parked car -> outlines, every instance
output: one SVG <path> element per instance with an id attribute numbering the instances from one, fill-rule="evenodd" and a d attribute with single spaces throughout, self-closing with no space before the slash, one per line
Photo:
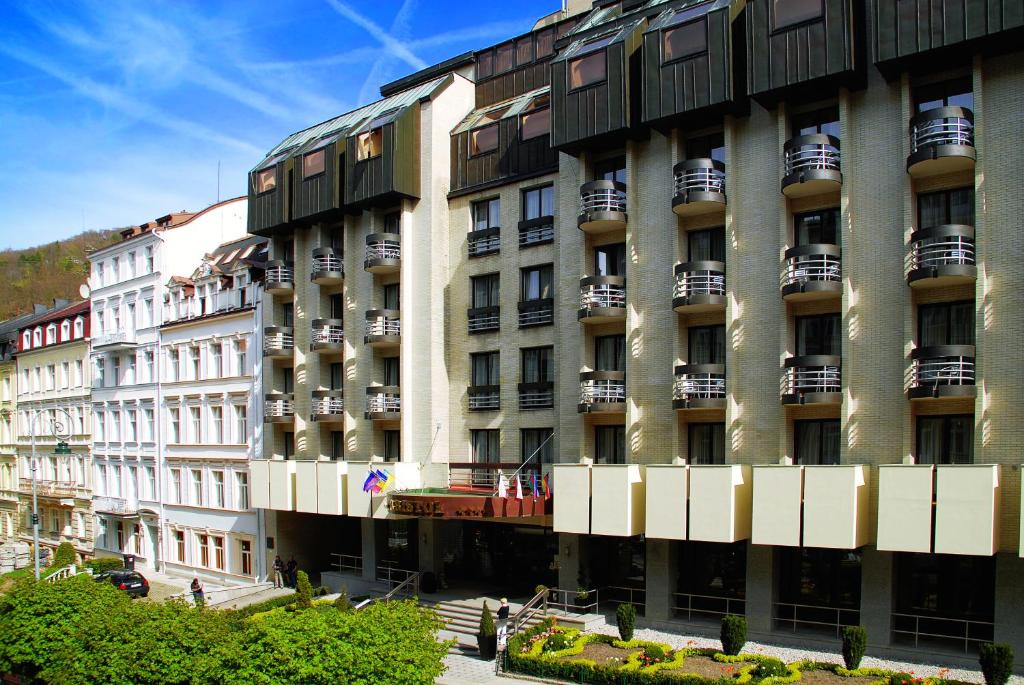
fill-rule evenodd
<path id="1" fill-rule="evenodd" d="M 125 569 L 114 569 L 112 570 L 104 571 L 96 575 L 95 580 L 99 582 L 108 582 L 131 595 L 133 598 L 137 596 L 147 597 L 149 593 L 150 587 L 148 580 L 139 572 Z"/>

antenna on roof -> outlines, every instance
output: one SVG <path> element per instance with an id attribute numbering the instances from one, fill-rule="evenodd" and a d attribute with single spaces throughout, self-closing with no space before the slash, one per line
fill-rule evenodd
<path id="1" fill-rule="evenodd" d="M 221 163 L 218 159 L 217 165 L 217 203 L 221 202 L 220 201 L 220 183 L 221 167 Z"/>

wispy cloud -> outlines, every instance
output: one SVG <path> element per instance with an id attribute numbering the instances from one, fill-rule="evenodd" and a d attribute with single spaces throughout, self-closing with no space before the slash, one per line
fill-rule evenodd
<path id="1" fill-rule="evenodd" d="M 338 0 L 328 0 L 328 4 L 337 12 L 365 30 L 369 36 L 381 44 L 389 53 L 405 62 L 417 70 L 425 68 L 429 65 L 418 57 L 401 41 L 397 39 L 373 21 L 352 9 L 347 5 Z"/>

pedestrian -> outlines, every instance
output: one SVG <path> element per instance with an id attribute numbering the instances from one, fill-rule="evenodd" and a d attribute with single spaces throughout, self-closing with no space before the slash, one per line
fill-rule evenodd
<path id="1" fill-rule="evenodd" d="M 497 614 L 497 632 L 498 640 L 501 641 L 506 637 L 507 631 L 507 626 L 510 610 L 508 599 L 504 597 L 500 601 L 500 605 Z"/>
<path id="2" fill-rule="evenodd" d="M 198 577 L 194 577 L 190 587 L 194 600 L 195 606 L 200 607 L 204 605 L 204 591 L 203 586 Z"/>
<path id="3" fill-rule="evenodd" d="M 297 571 L 298 565 L 292 556 L 286 566 L 287 574 L 287 580 L 289 587 L 295 588 L 297 581 Z"/>
<path id="4" fill-rule="evenodd" d="M 274 581 L 274 588 L 280 588 L 284 587 L 284 582 L 283 573 L 285 569 L 285 565 L 279 554 L 277 555 L 273 563 Z"/>

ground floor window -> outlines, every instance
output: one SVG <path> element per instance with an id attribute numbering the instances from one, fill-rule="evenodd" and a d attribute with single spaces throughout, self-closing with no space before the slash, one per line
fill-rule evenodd
<path id="1" fill-rule="evenodd" d="M 585 539 L 587 564 L 579 579 L 579 585 L 588 589 L 598 589 L 600 593 L 600 601 L 615 604 L 626 602 L 632 603 L 637 609 L 638 614 L 643 615 L 645 606 L 646 548 L 643 538 L 638 536 L 625 538 L 615 537 L 591 536 Z"/>
<path id="2" fill-rule="evenodd" d="M 683 542 L 673 543 L 676 564 L 677 582 L 673 605 L 674 615 L 685 620 L 714 619 L 727 614 L 745 615 L 746 545 L 743 541 L 731 544 L 704 542 Z"/>
<path id="3" fill-rule="evenodd" d="M 225 570 L 225 559 L 224 538 L 221 536 L 211 536 L 210 539 L 211 545 L 213 552 L 213 568 L 220 570 Z"/>
<path id="4" fill-rule="evenodd" d="M 208 568 L 210 567 L 209 540 L 209 536 L 205 534 L 198 534 L 196 537 L 200 555 L 200 566 Z"/>
<path id="5" fill-rule="evenodd" d="M 859 625 L 861 592 L 861 555 L 855 551 L 813 548 L 779 548 L 776 552 L 777 601 L 772 609 L 776 629 L 794 632 L 815 632 L 837 635 L 841 625 Z"/>
<path id="6" fill-rule="evenodd" d="M 625 426 L 619 425 L 617 426 L 595 426 L 594 430 L 595 452 L 595 461 L 599 464 L 625 464 Z"/>
<path id="7" fill-rule="evenodd" d="M 242 575 L 252 575 L 252 543 L 248 540 L 239 540 L 240 550 L 240 566 Z"/>
<path id="8" fill-rule="evenodd" d="M 186 560 L 186 548 L 184 531 L 177 530 L 172 532 L 175 544 L 176 556 L 177 561 L 184 563 Z"/>

